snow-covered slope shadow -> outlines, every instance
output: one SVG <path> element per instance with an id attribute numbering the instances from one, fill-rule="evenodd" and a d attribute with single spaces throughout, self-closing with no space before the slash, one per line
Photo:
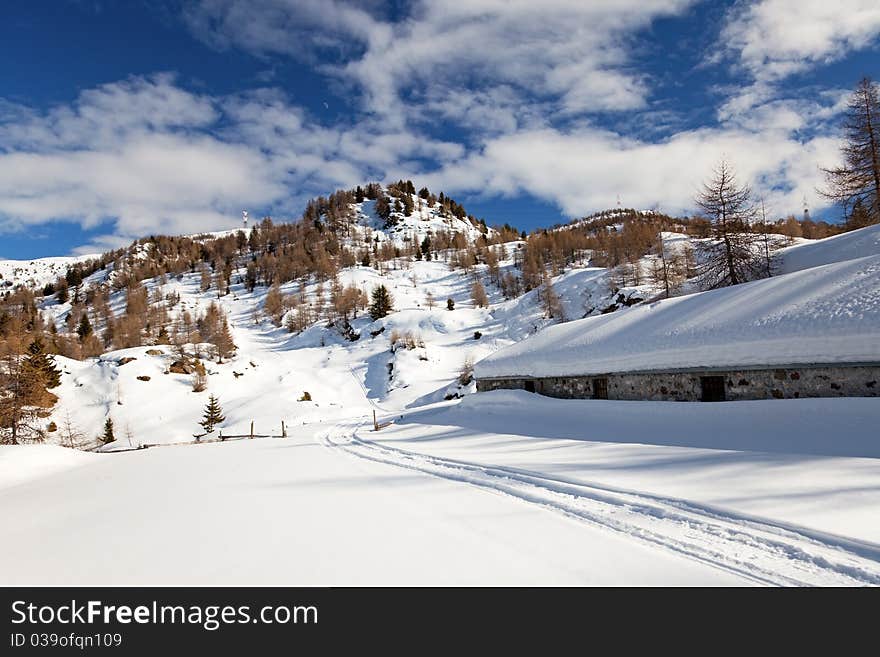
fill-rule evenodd
<path id="1" fill-rule="evenodd" d="M 464 435 L 477 432 L 616 443 L 625 443 L 771 453 L 880 458 L 880 441 L 875 430 L 880 423 L 880 400 L 871 398 L 764 400 L 713 404 L 553 399 L 520 391 L 496 391 L 467 397 L 459 404 L 444 408 L 413 412 L 396 422 L 401 425 L 411 424 L 450 427 L 450 433 Z M 426 439 L 435 440 L 451 435 L 431 433 Z"/>

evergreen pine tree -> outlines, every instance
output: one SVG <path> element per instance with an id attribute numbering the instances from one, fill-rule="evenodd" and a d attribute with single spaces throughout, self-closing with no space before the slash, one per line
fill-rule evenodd
<path id="1" fill-rule="evenodd" d="M 77 333 L 81 341 L 84 341 L 88 336 L 92 334 L 93 330 L 87 313 L 83 311 L 79 324 L 77 328 Z"/>
<path id="2" fill-rule="evenodd" d="M 114 430 L 114 424 L 112 419 L 109 415 L 106 420 L 104 425 L 104 429 L 103 433 L 101 437 L 101 441 L 106 444 L 115 441 Z"/>
<path id="3" fill-rule="evenodd" d="M 393 300 L 385 285 L 380 285 L 373 290 L 371 298 L 371 304 L 369 310 L 370 316 L 375 320 L 384 317 L 393 310 Z"/>
<path id="4" fill-rule="evenodd" d="M 28 347 L 29 356 L 27 360 L 28 366 L 42 375 L 46 388 L 53 388 L 59 386 L 61 382 L 61 373 L 57 368 L 52 357 L 45 353 L 44 346 L 41 338 L 37 337 Z"/>
<path id="5" fill-rule="evenodd" d="M 204 412 L 202 421 L 200 423 L 207 433 L 213 432 L 215 425 L 222 423 L 225 419 L 218 399 L 212 394 L 210 396 Z"/>

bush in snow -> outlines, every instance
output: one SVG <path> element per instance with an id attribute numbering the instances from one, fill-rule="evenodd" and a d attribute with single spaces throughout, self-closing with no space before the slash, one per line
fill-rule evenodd
<path id="1" fill-rule="evenodd" d="M 471 357 L 467 357 L 464 362 L 458 376 L 458 381 L 461 386 L 466 386 L 470 384 L 473 379 L 474 364 Z"/>
<path id="2" fill-rule="evenodd" d="M 393 353 L 401 346 L 408 350 L 413 350 L 417 348 L 424 348 L 425 344 L 420 334 L 413 333 L 411 330 L 401 334 L 397 329 L 393 329 L 390 335 L 390 342 L 391 352 Z"/>
<path id="3" fill-rule="evenodd" d="M 208 381 L 205 367 L 200 361 L 196 360 L 193 369 L 192 377 L 191 381 L 192 385 L 192 391 L 197 393 L 206 390 Z"/>
<path id="4" fill-rule="evenodd" d="M 448 298 L 447 301 L 447 310 L 451 311 L 454 310 L 455 304 L 454 300 L 452 298 Z"/>
<path id="5" fill-rule="evenodd" d="M 285 311 L 285 300 L 283 295 L 277 282 L 268 290 L 264 303 L 264 310 L 267 315 L 275 326 L 280 326 L 282 322 L 282 318 Z"/>
<path id="6" fill-rule="evenodd" d="M 302 395 L 302 396 L 297 400 L 301 402 L 306 401 L 312 401 L 312 397 L 308 391 L 304 391 Z"/>

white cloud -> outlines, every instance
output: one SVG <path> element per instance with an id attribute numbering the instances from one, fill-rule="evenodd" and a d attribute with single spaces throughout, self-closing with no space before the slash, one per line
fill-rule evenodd
<path id="1" fill-rule="evenodd" d="M 560 114 L 643 108 L 648 90 L 641 76 L 627 70 L 633 35 L 660 16 L 678 14 L 696 0 L 549 0 L 542 2 L 519 0 L 422 0 L 412 3 L 406 16 L 392 22 L 371 7 L 349 3 L 282 0 L 202 0 L 189 5 L 184 14 L 193 32 L 215 47 L 238 46 L 257 53 L 279 53 L 307 57 L 319 50 L 337 58 L 336 63 L 321 68 L 357 85 L 366 110 L 402 127 L 407 119 L 402 94 L 424 96 L 429 89 L 446 88 L 451 94 L 470 93 L 476 88 L 493 95 L 496 88 L 516 88 L 521 104 L 552 101 Z M 421 109 L 430 110 L 437 102 L 429 103 Z"/>
<path id="2" fill-rule="evenodd" d="M 0 117 L 0 148 L 56 149 L 79 148 L 88 145 L 108 146 L 118 143 L 119 139 L 135 131 L 156 131 L 209 125 L 217 119 L 217 113 L 210 99 L 189 93 L 175 86 L 173 76 L 169 74 L 159 74 L 149 77 L 137 77 L 83 91 L 74 106 L 58 106 L 43 115 L 20 105 Z"/>
<path id="3" fill-rule="evenodd" d="M 126 81 L 84 92 L 76 102 L 42 114 L 6 103 L 0 113 L 0 224 L 7 230 L 63 219 L 76 220 L 88 227 L 111 218 L 116 221 L 116 231 L 98 244 L 119 244 L 119 240 L 157 232 L 182 233 L 216 229 L 235 224 L 241 208 L 274 210 L 291 217 L 308 197 L 372 180 L 409 177 L 436 190 L 485 194 L 532 194 L 556 204 L 572 217 L 615 204 L 618 194 L 628 206 L 659 207 L 671 212 L 690 211 L 695 188 L 722 154 L 727 155 L 777 212 L 798 211 L 803 195 L 817 208 L 821 203 L 813 191 L 820 182 L 819 165 L 832 165 L 837 159 L 837 142 L 826 136 L 798 137 L 804 127 L 820 125 L 839 110 L 844 92 L 828 92 L 813 102 L 774 101 L 763 104 L 743 118 L 732 118 L 718 127 L 683 130 L 656 144 L 589 126 L 561 131 L 538 120 L 521 127 L 513 116 L 503 130 L 487 131 L 477 147 L 433 139 L 368 118 L 347 126 L 321 127 L 277 90 L 261 90 L 243 95 L 218 98 L 192 94 L 164 76 Z M 465 105 L 472 121 L 499 119 L 477 94 Z"/>
<path id="4" fill-rule="evenodd" d="M 734 56 L 737 70 L 745 71 L 750 82 L 733 90 L 717 112 L 722 121 L 748 113 L 754 108 L 786 95 L 780 84 L 790 76 L 808 71 L 817 66 L 841 60 L 852 52 L 876 45 L 880 30 L 880 4 L 875 0 L 752 0 L 737 3 L 728 13 L 719 38 L 720 48 L 707 60 L 718 61 L 722 52 Z"/>
<path id="5" fill-rule="evenodd" d="M 114 235 L 101 237 L 97 246 L 156 232 L 187 233 L 236 225 L 241 208 L 288 217 L 297 214 L 308 197 L 372 180 L 406 178 L 452 193 L 532 194 L 552 202 L 572 217 L 614 205 L 619 194 L 626 205 L 689 212 L 696 187 L 723 153 L 779 213 L 797 211 L 804 195 L 815 209 L 823 203 L 813 191 L 821 181 L 819 166 L 832 166 L 839 155 L 828 124 L 843 108 L 845 90 L 817 90 L 812 99 L 779 98 L 777 79 L 792 67 L 837 57 L 837 50 L 861 47 L 875 36 L 873 3 L 850 8 L 865 21 L 860 27 L 835 17 L 818 32 L 808 26 L 827 17 L 814 2 L 801 3 L 786 17 L 801 27 L 776 24 L 787 4 L 771 0 L 741 6 L 724 26 L 725 36 L 753 76 L 752 84 L 731 94 L 719 109 L 717 126 L 682 129 L 655 107 L 646 106 L 649 78 L 629 68 L 633 35 L 658 16 L 682 13 L 694 0 L 549 0 L 543 3 L 495 0 L 414 2 L 406 16 L 391 22 L 382 3 L 344 3 L 337 0 L 207 0 L 189 5 L 185 15 L 193 31 L 217 47 L 245 47 L 257 53 L 337 53 L 332 64 L 316 64 L 318 70 L 353 84 L 361 91 L 362 111 L 335 125 L 321 125 L 276 89 L 260 89 L 226 97 L 186 91 L 168 74 L 134 78 L 85 90 L 74 102 L 42 111 L 0 99 L 0 230 L 12 230 L 65 218 L 91 227 L 109 219 L 115 222 Z M 636 110 L 620 118 L 641 124 L 639 139 L 594 126 L 585 113 Z M 434 125 L 462 127 L 454 141 L 429 137 Z M 652 142 L 650 126 L 662 122 L 669 137 Z M 768 30 L 781 30 L 778 42 L 767 43 Z"/>
<path id="6" fill-rule="evenodd" d="M 757 81 L 771 82 L 808 69 L 817 64 L 839 60 L 849 52 L 867 47 L 880 35 L 880 3 L 874 0 L 759 0 L 741 5 L 731 15 L 722 32 L 721 40 L 727 47 L 736 51 L 741 62 Z"/>
<path id="7" fill-rule="evenodd" d="M 6 102 L 0 105 L 0 230 L 9 232 L 55 220 L 76 221 L 88 229 L 108 220 L 114 222 L 114 235 L 109 243 L 153 233 L 191 233 L 237 225 L 241 208 L 296 216 L 308 197 L 377 178 L 393 177 L 400 166 L 409 167 L 426 158 L 445 160 L 464 156 L 462 145 L 423 138 L 407 131 L 389 129 L 368 120 L 354 125 L 326 128 L 311 121 L 302 109 L 291 105 L 279 91 L 260 90 L 240 96 L 216 97 L 194 94 L 177 86 L 169 75 L 136 78 L 84 91 L 75 102 L 41 113 L 27 107 Z"/>
<path id="8" fill-rule="evenodd" d="M 793 134 L 800 122 L 792 117 L 790 106 L 765 108 L 764 122 L 682 131 L 663 141 L 654 143 L 631 139 L 612 132 L 589 128 L 569 133 L 547 128 L 504 135 L 488 140 L 482 149 L 419 179 L 454 193 L 459 191 L 508 195 L 530 193 L 557 205 L 569 216 L 580 216 L 602 208 L 614 207 L 618 194 L 625 206 L 644 208 L 658 207 L 673 214 L 693 212 L 693 199 L 699 185 L 722 155 L 734 162 L 742 181 L 751 183 L 756 193 L 765 197 L 770 211 L 777 214 L 798 213 L 805 196 L 813 209 L 827 205 L 814 191 L 821 183 L 820 166 L 828 166 L 837 160 L 838 141 L 824 135 L 801 141 Z"/>
<path id="9" fill-rule="evenodd" d="M 284 196 L 285 185 L 261 152 L 245 144 L 220 140 L 205 130 L 216 122 L 220 115 L 216 100 L 192 94 L 174 85 L 171 77 L 136 78 L 87 90 L 73 104 L 54 108 L 43 114 L 21 107 L 0 120 L 0 217 L 7 229 L 59 219 L 77 220 L 86 228 L 114 219 L 119 236 L 138 236 L 150 232 L 179 232 L 215 228 L 228 222 L 242 204 L 267 202 Z"/>

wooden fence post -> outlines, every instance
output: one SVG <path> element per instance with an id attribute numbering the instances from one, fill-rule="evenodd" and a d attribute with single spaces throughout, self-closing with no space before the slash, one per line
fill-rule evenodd
<path id="1" fill-rule="evenodd" d="M 376 412 L 374 408 L 373 413 L 373 419 L 374 431 L 379 431 L 376 416 Z"/>
<path id="2" fill-rule="evenodd" d="M 250 424 L 250 439 L 253 439 L 254 435 L 254 421 L 252 420 Z"/>
<path id="3" fill-rule="evenodd" d="M 284 438 L 287 436 L 286 432 L 285 423 L 283 419 L 282 418 L 281 425 L 281 432 L 282 436 L 280 437 Z"/>

